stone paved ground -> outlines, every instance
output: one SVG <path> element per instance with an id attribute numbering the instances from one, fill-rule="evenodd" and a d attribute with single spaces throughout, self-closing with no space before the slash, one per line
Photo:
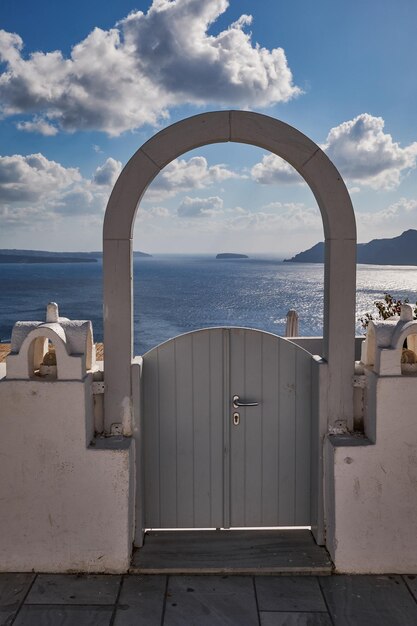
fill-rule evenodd
<path id="1" fill-rule="evenodd" d="M 417 576 L 353 576 L 335 575 L 326 577 L 302 576 L 183 576 L 0 574 L 0 626 L 178 626 L 253 626 L 417 626 Z"/>

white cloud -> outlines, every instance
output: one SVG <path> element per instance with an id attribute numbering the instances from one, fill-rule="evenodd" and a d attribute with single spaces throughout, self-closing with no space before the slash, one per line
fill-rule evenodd
<path id="1" fill-rule="evenodd" d="M 147 191 L 144 200 L 152 200 L 165 198 L 174 196 L 179 193 L 189 191 L 195 189 L 202 189 L 217 183 L 221 183 L 226 180 L 234 178 L 243 178 L 244 176 L 230 170 L 223 164 L 217 164 L 209 166 L 206 158 L 199 156 L 188 159 L 176 159 L 165 167 L 153 182 Z"/>
<path id="2" fill-rule="evenodd" d="M 110 157 L 106 161 L 103 165 L 97 168 L 94 174 L 93 178 L 93 182 L 98 185 L 105 185 L 113 187 L 122 169 L 122 163 Z"/>
<path id="3" fill-rule="evenodd" d="M 186 197 L 178 211 L 178 215 L 185 218 L 210 217 L 210 220 L 197 220 L 192 226 L 202 232 L 222 233 L 239 231 L 272 233 L 283 235 L 287 233 L 308 233 L 317 232 L 318 236 L 322 236 L 322 221 L 318 207 L 309 207 L 302 203 L 290 203 L 273 202 L 263 206 L 257 212 L 240 206 L 224 208 L 222 199 L 216 196 L 208 198 L 194 198 Z"/>
<path id="4" fill-rule="evenodd" d="M 392 189 L 399 186 L 403 174 L 416 166 L 417 154 L 417 141 L 402 149 L 398 143 L 393 141 L 392 136 L 384 131 L 384 120 L 380 117 L 376 117 L 364 113 L 331 129 L 322 148 L 339 169 L 341 173 L 352 185 L 350 189 L 351 193 L 357 193 L 360 189 L 357 184 L 368 186 L 374 189 Z M 273 154 L 263 155 L 262 161 L 254 165 L 251 170 L 251 175 L 254 180 L 262 184 L 291 184 L 302 182 L 302 178 L 287 162 Z"/>
<path id="5" fill-rule="evenodd" d="M 141 222 L 148 221 L 152 221 L 156 219 L 164 219 L 168 218 L 172 216 L 170 210 L 165 207 L 159 206 L 146 207 L 141 204 L 139 208 L 136 220 Z"/>
<path id="6" fill-rule="evenodd" d="M 69 131 L 84 129 L 97 129 L 113 135 L 148 124 L 155 125 L 167 118 L 170 107 L 183 104 L 206 105 L 210 104 L 265 107 L 280 102 L 286 102 L 302 92 L 294 84 L 283 48 L 269 50 L 252 42 L 250 33 L 244 31 L 253 18 L 245 15 L 218 34 L 207 33 L 228 7 L 228 0 L 154 0 L 147 13 L 135 11 L 107 31 L 97 28 L 73 48 L 68 59 L 60 51 L 32 53 L 25 59 L 22 39 L 16 34 L 0 31 L 0 59 L 7 67 L 0 76 L 0 93 L 1 111 L 4 116 L 35 113 L 35 120 L 20 122 L 20 129 L 52 133 L 55 126 Z"/>
<path id="7" fill-rule="evenodd" d="M 398 234 L 400 229 L 415 228 L 417 220 L 417 199 L 408 198 L 402 197 L 397 201 L 378 211 L 371 212 L 367 211 L 363 212 L 359 211 L 356 212 L 356 217 L 360 226 L 365 226 L 369 233 L 369 227 L 383 229 L 388 227 L 389 231 Z"/>
<path id="8" fill-rule="evenodd" d="M 45 120 L 41 118 L 36 117 L 31 121 L 24 121 L 17 123 L 17 129 L 27 132 L 32 132 L 41 134 L 45 136 L 54 136 L 58 133 L 58 129 Z"/>
<path id="9" fill-rule="evenodd" d="M 380 117 L 376 117 L 363 113 L 352 120 L 345 122 L 330 130 L 323 148 L 329 157 L 349 181 L 368 186 L 375 189 L 389 189 L 396 188 L 400 183 L 402 173 L 415 167 L 417 156 L 417 141 L 404 148 L 400 147 L 399 143 L 393 141 L 392 136 L 384 131 L 384 120 Z"/>
<path id="10" fill-rule="evenodd" d="M 298 173 L 291 165 L 281 158 L 274 154 L 268 154 L 263 156 L 262 161 L 254 165 L 251 170 L 251 177 L 257 182 L 263 184 L 296 184 L 304 181 Z"/>
<path id="11" fill-rule="evenodd" d="M 278 232 L 282 233 L 295 231 L 300 232 L 322 231 L 322 222 L 318 208 L 314 207 L 307 207 L 302 203 L 286 203 L 274 202 L 266 205 L 257 212 L 249 212 L 237 216 L 228 221 L 228 228 L 231 230 L 248 230 L 271 232 Z"/>
<path id="12" fill-rule="evenodd" d="M 66 168 L 54 161 L 49 160 L 41 154 L 24 155 L 0 156 L 0 203 L 9 202 L 20 203 L 28 201 L 32 204 L 45 199 L 49 194 L 58 192 L 81 180 L 81 176 L 77 168 Z"/>
<path id="13" fill-rule="evenodd" d="M 87 215 L 87 214 L 91 216 L 97 213 L 100 214 L 102 211 L 102 205 L 100 196 L 92 191 L 88 182 L 86 181 L 84 185 L 80 185 L 70 190 L 65 192 L 58 198 L 50 200 L 51 206 L 54 212 L 68 216 Z"/>
<path id="14" fill-rule="evenodd" d="M 17 227 L 30 225 L 36 228 L 36 222 L 64 216 L 83 216 L 94 219 L 103 214 L 114 180 L 122 165 L 116 160 L 109 158 L 102 166 L 98 167 L 92 179 L 83 178 L 77 168 L 67 168 L 56 162 L 48 159 L 42 154 L 16 155 L 0 157 L 0 222 L 2 226 L 13 225 Z"/>
<path id="15" fill-rule="evenodd" d="M 0 205 L 0 220 L 1 228 L 0 230 L 13 228 L 16 229 L 29 228 L 32 230 L 36 230 L 37 226 L 44 224 L 45 220 L 50 220 L 51 217 L 48 211 L 41 212 L 38 207 L 32 207 L 28 206 L 22 207 L 6 205 Z"/>
<path id="16" fill-rule="evenodd" d="M 212 217 L 222 212 L 223 206 L 223 201 L 220 197 L 216 196 L 206 198 L 192 197 L 186 196 L 181 203 L 177 210 L 178 217 L 193 218 Z"/>

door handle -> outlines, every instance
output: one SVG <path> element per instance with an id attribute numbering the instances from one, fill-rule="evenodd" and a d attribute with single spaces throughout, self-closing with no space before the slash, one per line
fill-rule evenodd
<path id="1" fill-rule="evenodd" d="M 260 404 L 257 402 L 241 402 L 240 399 L 239 395 L 234 395 L 233 398 L 233 408 L 246 407 L 252 407 L 257 406 Z"/>

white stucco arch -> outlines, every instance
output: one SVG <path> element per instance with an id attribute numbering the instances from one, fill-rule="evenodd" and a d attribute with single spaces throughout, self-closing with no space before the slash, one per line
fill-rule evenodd
<path id="1" fill-rule="evenodd" d="M 269 151 L 283 158 L 297 170 L 312 190 L 322 215 L 325 238 L 324 343 L 323 356 L 327 362 L 328 387 L 327 412 L 331 422 L 346 421 L 349 426 L 352 422 L 352 377 L 354 368 L 355 301 L 356 279 L 356 229 L 354 213 L 348 192 L 339 172 L 321 149 L 298 130 L 274 118 L 248 111 L 221 111 L 200 114 L 175 123 L 152 137 L 133 155 L 118 178 L 109 200 L 105 214 L 103 248 L 105 376 L 105 424 L 108 431 L 113 423 L 123 423 L 125 434 L 131 434 L 131 362 L 133 354 L 132 293 L 132 236 L 137 207 L 148 186 L 159 172 L 170 162 L 184 153 L 207 144 L 226 142 L 247 143 Z"/>

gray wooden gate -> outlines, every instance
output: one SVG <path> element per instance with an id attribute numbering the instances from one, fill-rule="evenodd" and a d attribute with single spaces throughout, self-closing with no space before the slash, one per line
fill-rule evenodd
<path id="1" fill-rule="evenodd" d="M 142 498 L 144 528 L 213 528 L 310 525 L 311 401 L 311 381 L 312 355 L 290 341 L 262 331 L 237 328 L 216 328 L 197 331 L 176 337 L 146 353 L 143 362 L 141 436 L 142 464 L 138 464 L 138 488 Z M 233 397 L 237 395 L 241 403 L 256 402 L 257 406 L 233 408 Z"/>

